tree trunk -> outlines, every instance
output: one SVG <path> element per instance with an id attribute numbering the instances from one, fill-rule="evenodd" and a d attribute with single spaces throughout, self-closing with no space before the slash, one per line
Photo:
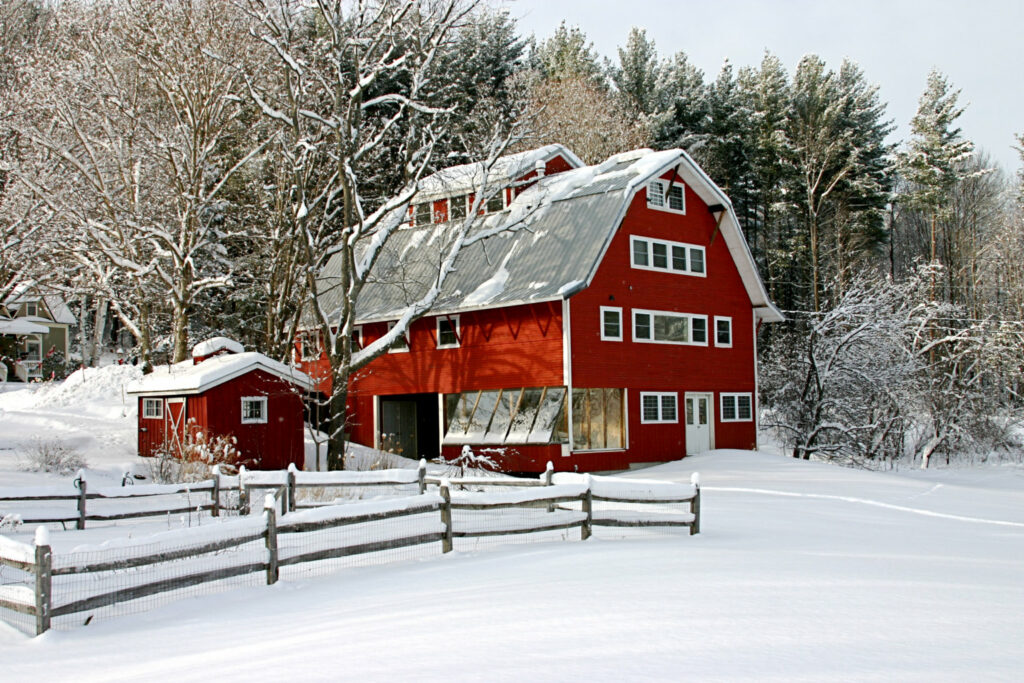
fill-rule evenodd
<path id="1" fill-rule="evenodd" d="M 330 432 L 328 440 L 327 469 L 331 471 L 344 469 L 345 464 L 344 460 L 347 437 L 347 412 L 346 408 L 347 396 L 347 374 L 335 373 L 333 390 L 329 402 L 330 420 Z"/>

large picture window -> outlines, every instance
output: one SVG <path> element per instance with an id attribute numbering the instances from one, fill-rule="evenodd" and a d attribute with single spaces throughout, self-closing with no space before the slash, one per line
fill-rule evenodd
<path id="1" fill-rule="evenodd" d="M 702 246 L 636 236 L 631 236 L 631 266 L 636 269 L 661 271 L 699 276 L 705 276 L 705 252 Z"/>
<path id="2" fill-rule="evenodd" d="M 573 450 L 598 450 L 623 449 L 625 443 L 624 390 L 605 388 L 574 388 L 572 394 L 573 436 Z"/>
<path id="3" fill-rule="evenodd" d="M 702 315 L 635 309 L 633 313 L 633 340 L 637 342 L 707 346 L 708 316 Z"/>
<path id="4" fill-rule="evenodd" d="M 448 425 L 443 441 L 444 445 L 473 444 L 489 445 L 562 443 L 567 439 L 565 395 L 564 386 L 474 391 L 447 395 L 445 401 Z"/>
<path id="5" fill-rule="evenodd" d="M 721 420 L 724 422 L 735 422 L 752 421 L 753 417 L 752 406 L 752 393 L 723 393 L 720 398 L 721 400 Z"/>

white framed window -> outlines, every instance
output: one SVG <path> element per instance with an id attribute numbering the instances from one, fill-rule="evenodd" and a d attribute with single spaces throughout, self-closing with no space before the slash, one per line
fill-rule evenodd
<path id="1" fill-rule="evenodd" d="M 505 207 L 505 189 L 503 188 L 489 197 L 487 199 L 485 203 L 485 213 L 493 213 L 502 211 Z"/>
<path id="2" fill-rule="evenodd" d="M 24 316 L 39 316 L 38 302 L 26 302 L 24 305 Z"/>
<path id="3" fill-rule="evenodd" d="M 143 398 L 143 419 L 163 419 L 163 400 L 159 398 Z"/>
<path id="4" fill-rule="evenodd" d="M 715 316 L 714 323 L 715 347 L 732 347 L 732 321 L 731 317 Z"/>
<path id="5" fill-rule="evenodd" d="M 302 361 L 313 361 L 320 359 L 321 351 L 319 341 L 319 332 L 313 331 L 307 331 L 298 333 L 299 351 L 299 359 Z"/>
<path id="6" fill-rule="evenodd" d="M 633 342 L 708 346 L 707 334 L 708 316 L 674 312 L 633 309 Z"/>
<path id="7" fill-rule="evenodd" d="M 647 204 L 649 208 L 677 213 L 685 214 L 685 192 L 684 185 L 678 181 L 671 183 L 665 180 L 652 180 L 647 187 Z"/>
<path id="8" fill-rule="evenodd" d="M 363 333 L 361 325 L 354 327 L 350 339 L 351 347 L 351 352 L 355 353 L 359 351 L 363 348 Z"/>
<path id="9" fill-rule="evenodd" d="M 641 424 L 663 424 L 678 423 L 677 393 L 673 392 L 640 392 L 641 412 Z"/>
<path id="10" fill-rule="evenodd" d="M 705 250 L 701 246 L 684 243 L 662 240 L 631 235 L 631 266 L 636 269 L 650 270 L 706 277 Z"/>
<path id="11" fill-rule="evenodd" d="M 460 196 L 448 198 L 449 205 L 448 220 L 461 220 L 466 218 L 467 214 L 467 195 L 460 195 Z"/>
<path id="12" fill-rule="evenodd" d="M 433 221 L 433 202 L 424 202 L 413 206 L 413 221 L 415 226 L 430 225 Z"/>
<path id="13" fill-rule="evenodd" d="M 722 422 L 745 422 L 752 421 L 753 417 L 753 405 L 751 393 L 723 393 L 720 395 L 721 411 L 721 418 Z"/>
<path id="14" fill-rule="evenodd" d="M 441 316 L 436 318 L 437 332 L 437 349 L 454 348 L 460 347 L 460 324 L 458 315 L 452 315 L 448 316 Z"/>
<path id="15" fill-rule="evenodd" d="M 262 424 L 267 423 L 267 397 L 241 397 L 241 424 Z"/>
<path id="16" fill-rule="evenodd" d="M 400 335 L 391 346 L 388 350 L 388 353 L 397 353 L 408 352 L 410 347 L 408 337 L 408 329 L 406 334 Z M 387 323 L 387 331 L 389 332 L 394 328 L 398 321 Z"/>
<path id="17" fill-rule="evenodd" d="M 601 330 L 600 339 L 610 341 L 623 341 L 622 322 L 622 308 L 616 307 L 600 307 L 601 321 Z"/>

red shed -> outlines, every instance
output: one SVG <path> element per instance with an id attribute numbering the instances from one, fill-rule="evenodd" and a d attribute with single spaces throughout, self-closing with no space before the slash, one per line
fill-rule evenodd
<path id="1" fill-rule="evenodd" d="M 129 386 L 126 392 L 138 398 L 138 449 L 141 456 L 154 456 L 164 449 L 180 453 L 183 444 L 195 441 L 200 431 L 206 439 L 217 436 L 234 437 L 237 450 L 246 466 L 261 469 L 284 469 L 292 462 L 301 468 L 304 463 L 304 432 L 303 397 L 315 386 L 308 376 L 260 353 L 246 352 L 237 342 L 221 337 L 202 342 L 193 349 L 193 359 L 173 365 L 156 367 L 154 372 Z"/>
<path id="2" fill-rule="evenodd" d="M 756 339 L 761 323 L 784 319 L 769 300 L 729 199 L 683 150 L 637 150 L 613 156 L 599 165 L 585 166 L 563 146 L 553 145 L 505 158 L 489 176 L 503 183 L 486 206 L 485 226 L 498 234 L 462 250 L 430 314 L 412 324 L 406 337 L 350 380 L 351 440 L 417 457 L 455 456 L 465 444 L 494 457 L 506 471 L 539 472 L 550 459 L 557 470 L 613 470 L 674 459 L 715 448 L 754 448 L 757 430 Z M 424 194 L 411 209 L 408 227 L 398 232 L 374 265 L 376 278 L 359 295 L 354 343 L 364 348 L 382 337 L 416 294 L 409 289 L 435 280 L 448 217 L 461 217 L 480 170 L 471 165 L 443 171 L 423 181 Z M 299 345 L 300 367 L 312 377 L 325 377 L 323 359 L 313 337 L 304 337 Z M 320 275 L 326 290 L 336 276 L 337 257 Z"/>

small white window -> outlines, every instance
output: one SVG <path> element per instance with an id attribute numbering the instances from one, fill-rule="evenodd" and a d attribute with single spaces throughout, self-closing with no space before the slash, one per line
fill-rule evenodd
<path id="1" fill-rule="evenodd" d="M 622 309 L 615 307 L 600 307 L 601 319 L 601 339 L 611 341 L 623 341 L 622 322 Z"/>
<path id="2" fill-rule="evenodd" d="M 732 347 L 732 324 L 731 317 L 720 317 L 716 316 L 714 319 L 715 327 L 715 347 Z"/>
<path id="3" fill-rule="evenodd" d="M 458 315 L 442 316 L 437 318 L 437 349 L 454 348 L 458 348 L 460 344 L 460 324 Z"/>
<path id="4" fill-rule="evenodd" d="M 431 224 L 433 216 L 433 202 L 426 202 L 414 205 L 414 225 L 419 226 Z"/>
<path id="5" fill-rule="evenodd" d="M 25 316 L 38 316 L 38 304 L 35 302 L 28 302 L 24 304 Z"/>
<path id="6" fill-rule="evenodd" d="M 400 335 L 391 346 L 388 350 L 388 353 L 394 353 L 409 352 L 408 330 L 406 334 Z M 390 322 L 386 324 L 388 332 L 390 332 L 398 322 Z"/>
<path id="7" fill-rule="evenodd" d="M 641 424 L 665 424 L 678 422 L 677 399 L 677 394 L 673 392 L 640 392 L 641 408 Z"/>
<path id="8" fill-rule="evenodd" d="M 163 419 L 163 400 L 158 398 L 143 398 L 143 419 Z"/>
<path id="9" fill-rule="evenodd" d="M 685 192 L 683 184 L 677 181 L 672 183 L 664 180 L 654 180 L 649 183 L 647 189 L 647 204 L 649 208 L 685 214 Z"/>
<path id="10" fill-rule="evenodd" d="M 242 397 L 241 402 L 241 424 L 258 424 L 267 423 L 267 397 Z"/>
<path id="11" fill-rule="evenodd" d="M 304 332 L 300 332 L 298 336 L 299 346 L 299 355 L 301 361 L 311 361 L 318 360 L 321 354 L 319 340 L 319 332 L 313 331 L 308 331 Z"/>
<path id="12" fill-rule="evenodd" d="M 743 422 L 752 421 L 753 417 L 752 408 L 752 393 L 723 393 L 721 396 L 721 420 L 724 422 Z"/>

